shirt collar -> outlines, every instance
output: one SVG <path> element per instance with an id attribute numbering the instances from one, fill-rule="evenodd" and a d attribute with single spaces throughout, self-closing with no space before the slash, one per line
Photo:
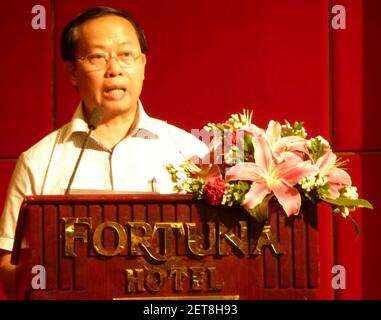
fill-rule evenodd
<path id="1" fill-rule="evenodd" d="M 138 107 L 133 126 L 136 127 L 132 129 L 130 136 L 138 138 L 151 139 L 158 139 L 159 135 L 158 130 L 154 127 L 156 127 L 153 122 L 153 118 L 149 117 L 146 113 L 140 100 L 138 102 Z M 83 104 L 84 103 L 80 102 L 71 120 L 68 124 L 67 130 L 64 138 L 64 142 L 71 138 L 74 133 L 81 132 L 88 133 L 88 126 L 85 115 L 83 109 Z"/>
<path id="2" fill-rule="evenodd" d="M 138 138 L 151 139 L 157 139 L 159 138 L 159 134 L 157 129 L 153 122 L 153 118 L 149 117 L 146 113 L 140 100 L 138 102 L 138 107 L 134 123 L 138 122 L 134 129 L 133 127 L 131 134 L 130 135 L 130 136 Z"/>

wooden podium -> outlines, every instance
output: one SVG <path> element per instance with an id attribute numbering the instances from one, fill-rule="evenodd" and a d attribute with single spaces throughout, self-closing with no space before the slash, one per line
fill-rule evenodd
<path id="1" fill-rule="evenodd" d="M 271 203 L 270 208 L 271 213 L 267 226 L 261 226 L 241 208 L 212 207 L 197 202 L 187 195 L 132 194 L 128 195 L 98 195 L 36 196 L 25 199 L 20 214 L 12 258 L 13 263 L 18 264 L 20 272 L 20 298 L 25 299 L 226 299 L 314 299 L 319 280 L 319 267 L 317 217 L 317 206 L 302 206 L 303 215 L 287 219 L 277 202 Z M 26 242 L 28 249 L 21 249 L 21 242 Z"/>

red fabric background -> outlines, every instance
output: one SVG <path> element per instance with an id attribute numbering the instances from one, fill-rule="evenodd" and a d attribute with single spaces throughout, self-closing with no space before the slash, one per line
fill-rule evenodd
<path id="1" fill-rule="evenodd" d="M 381 175 L 377 167 L 380 159 L 381 139 L 376 121 L 380 118 L 380 64 L 381 3 L 376 0 L 344 0 L 336 3 L 344 5 L 347 13 L 347 30 L 331 30 L 330 25 L 330 9 L 337 1 L 314 0 L 272 1 L 249 0 L 189 1 L 110 0 L 106 4 L 127 10 L 142 24 L 148 37 L 149 51 L 142 101 L 148 113 L 188 130 L 202 127 L 207 121 L 222 122 L 229 114 L 239 112 L 243 108 L 254 109 L 254 122 L 265 127 L 270 119 L 283 120 L 303 120 L 310 135 L 321 135 L 330 140 L 336 151 L 351 152 L 349 170 L 362 196 L 372 201 L 376 208 L 375 213 L 367 210 L 355 214 L 361 226 L 361 236 L 355 240 L 349 221 L 333 219 L 330 211 L 323 207 L 320 217 L 321 281 L 319 297 L 326 300 L 335 297 L 343 299 L 380 298 L 381 277 L 378 272 L 381 264 L 381 253 L 375 250 L 380 222 L 377 180 Z M 5 48 L 0 53 L 4 71 L 1 83 L 3 98 L 3 115 L 0 119 L 0 201 L 3 201 L 11 172 L 18 155 L 53 129 L 60 126 L 69 120 L 78 102 L 78 98 L 65 75 L 59 55 L 59 37 L 63 27 L 72 17 L 84 9 L 97 5 L 105 5 L 105 1 L 40 0 L 47 10 L 47 30 L 33 30 L 31 26 L 33 0 L 4 3 L 3 12 L 10 12 L 0 20 L 0 30 Z M 331 288 L 331 268 L 334 263 L 344 265 L 347 271 L 347 289 L 333 292 Z"/>

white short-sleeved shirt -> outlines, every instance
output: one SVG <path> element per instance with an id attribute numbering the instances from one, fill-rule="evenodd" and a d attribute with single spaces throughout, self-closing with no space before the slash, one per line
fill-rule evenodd
<path id="1" fill-rule="evenodd" d="M 206 145 L 189 133 L 165 122 L 148 116 L 139 101 L 136 126 L 133 134 L 127 137 L 117 144 L 113 150 L 108 149 L 98 142 L 95 136 L 91 136 L 80 163 L 71 187 L 73 193 L 82 190 L 95 190 L 131 192 L 144 191 L 152 191 L 152 180 L 156 179 L 156 191 L 163 193 L 173 193 L 173 184 L 165 166 L 169 164 L 177 164 L 195 155 L 201 157 L 209 151 Z M 28 150 L 22 153 L 17 162 L 8 190 L 3 213 L 0 219 L 0 249 L 12 251 L 17 220 L 21 204 L 25 196 L 38 195 L 64 194 L 79 155 L 83 142 L 88 131 L 88 126 L 85 120 L 81 103 L 70 122 L 47 136 Z"/>

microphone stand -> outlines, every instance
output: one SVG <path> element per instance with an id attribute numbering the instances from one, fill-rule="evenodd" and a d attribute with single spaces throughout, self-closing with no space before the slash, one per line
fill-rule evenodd
<path id="1" fill-rule="evenodd" d="M 69 181 L 68 185 L 66 189 L 65 194 L 66 195 L 70 194 L 71 186 L 73 182 L 74 178 L 83 154 L 85 149 L 87 146 L 89 138 L 92 132 L 97 126 L 100 122 L 102 118 L 103 112 L 103 108 L 99 106 L 93 110 L 89 122 L 89 130 L 83 143 L 80 154 L 78 158 L 74 169 Z"/>
<path id="2" fill-rule="evenodd" d="M 76 163 L 74 170 L 69 181 L 68 187 L 67 188 L 65 192 L 65 195 L 67 195 L 70 193 L 71 187 L 72 184 L 77 170 L 83 154 L 85 149 L 87 146 L 89 138 L 93 129 L 90 128 L 90 129 L 87 134 L 81 149 L 81 151 Z"/>

